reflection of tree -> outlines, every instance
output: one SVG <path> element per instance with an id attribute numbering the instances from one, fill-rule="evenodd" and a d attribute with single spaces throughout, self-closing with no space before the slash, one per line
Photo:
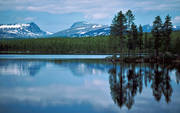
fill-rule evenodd
<path id="1" fill-rule="evenodd" d="M 125 73 L 125 71 L 124 64 L 120 65 L 120 69 L 118 75 L 116 67 L 117 68 L 116 64 L 114 64 L 112 69 L 109 70 L 110 78 L 109 80 L 110 84 L 111 94 L 114 101 L 120 108 L 125 104 L 128 109 L 132 109 L 131 108 L 134 103 L 134 97 L 136 94 L 138 90 L 138 88 L 140 92 L 142 88 L 142 80 L 140 75 L 135 74 L 134 66 L 131 67 L 133 68 L 128 70 L 127 78 L 126 79 Z M 127 83 L 126 80 L 127 79 L 128 79 Z"/>
<path id="2" fill-rule="evenodd" d="M 109 70 L 110 76 L 109 83 L 110 81 L 111 87 L 110 85 L 111 90 L 111 94 L 113 99 L 115 103 L 119 105 L 119 107 L 122 107 L 124 104 L 126 100 L 126 93 L 124 85 L 125 81 L 123 76 L 119 75 L 118 77 L 117 73 L 116 64 L 113 64 L 113 68 Z M 123 68 L 121 67 L 120 67 L 121 69 Z M 119 72 L 122 73 L 122 72 L 123 71 Z"/>
<path id="3" fill-rule="evenodd" d="M 161 99 L 162 91 L 162 87 L 163 83 L 162 85 L 162 79 L 163 79 L 161 75 L 162 75 L 162 73 L 158 71 L 158 65 L 154 66 L 156 67 L 154 70 L 154 74 L 153 78 L 154 76 L 152 83 L 152 85 L 151 86 L 153 90 L 153 94 L 156 100 L 159 101 Z"/>
<path id="4" fill-rule="evenodd" d="M 176 72 L 176 81 L 178 85 L 180 81 L 180 67 L 178 65 L 178 70 Z"/>
<path id="5" fill-rule="evenodd" d="M 180 78 L 180 72 L 176 72 L 176 80 L 177 84 L 179 84 Z"/>
<path id="6" fill-rule="evenodd" d="M 168 103 L 172 94 L 172 88 L 170 82 L 171 81 L 169 75 L 169 69 L 165 67 L 166 66 L 161 67 L 157 64 L 153 65 L 150 65 L 144 64 L 144 66 L 142 69 L 142 64 L 138 65 L 133 64 L 129 65 L 122 64 L 118 65 L 117 64 L 113 64 L 113 66 L 109 71 L 110 77 L 109 75 L 109 80 L 111 92 L 111 95 L 114 102 L 116 104 L 121 108 L 122 106 L 126 106 L 130 110 L 135 101 L 134 102 L 134 98 L 137 94 L 138 93 L 142 93 L 143 89 L 143 84 L 145 84 L 146 88 L 150 83 L 155 100 L 160 101 L 163 94 L 167 103 Z"/>
<path id="7" fill-rule="evenodd" d="M 161 70 L 159 70 L 159 66 L 160 65 L 156 64 L 155 72 L 153 73 L 155 73 L 153 77 L 154 77 L 152 81 L 152 86 L 151 86 L 153 90 L 153 94 L 156 100 L 159 101 L 160 101 L 162 94 L 164 95 L 167 103 L 170 101 L 170 97 L 172 94 L 172 88 L 170 82 L 169 71 L 170 70 L 164 67 L 161 68 Z"/>
<path id="8" fill-rule="evenodd" d="M 172 94 L 172 90 L 173 92 L 170 82 L 171 81 L 169 76 L 168 73 L 169 73 L 168 70 L 166 70 L 163 83 L 164 85 L 163 84 L 164 88 L 163 86 L 163 91 L 167 104 L 170 100 L 170 98 Z"/>

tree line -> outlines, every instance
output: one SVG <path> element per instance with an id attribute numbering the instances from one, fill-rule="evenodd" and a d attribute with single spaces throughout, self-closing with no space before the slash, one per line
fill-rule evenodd
<path id="1" fill-rule="evenodd" d="M 126 46 L 129 54 L 129 51 L 132 51 L 134 53 L 138 51 L 140 53 L 145 52 L 141 50 L 144 50 L 148 48 L 150 50 L 154 50 L 151 52 L 154 52 L 157 57 L 159 55 L 159 51 L 164 52 L 169 52 L 171 48 L 172 50 L 173 48 L 173 46 L 171 46 L 171 36 L 173 25 L 172 27 L 171 17 L 168 15 L 166 16 L 164 24 L 162 21 L 160 17 L 160 16 L 155 17 L 155 19 L 153 22 L 153 24 L 151 34 L 152 35 L 151 38 L 147 39 L 147 33 L 143 33 L 143 29 L 141 25 L 141 24 L 138 26 L 134 23 L 135 17 L 130 9 L 124 15 L 122 11 L 121 11 L 114 17 L 111 26 L 111 31 L 110 46 L 113 46 L 113 51 L 118 53 L 121 52 L 121 54 Z M 123 43 L 125 42 L 125 39 L 127 43 Z"/>

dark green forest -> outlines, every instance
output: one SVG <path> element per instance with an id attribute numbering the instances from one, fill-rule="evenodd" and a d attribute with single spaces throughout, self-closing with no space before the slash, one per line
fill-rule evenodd
<path id="1" fill-rule="evenodd" d="M 56 37 L 52 38 L 20 39 L 16 39 L 6 40 L 4 39 L 0 40 L 0 53 L 34 53 L 69 54 L 117 54 L 121 53 L 129 55 L 136 54 L 152 54 L 157 56 L 167 52 L 180 55 L 180 31 L 172 31 L 172 27 L 171 18 L 169 15 L 166 16 L 163 23 L 160 16 L 155 17 L 153 24 L 152 32 L 149 33 L 143 32 L 141 24 L 138 26 L 134 23 L 135 17 L 129 9 L 125 14 L 121 11 L 113 18 L 111 26 L 110 36 L 85 37 L 79 38 L 66 38 Z"/>
<path id="2" fill-rule="evenodd" d="M 16 53 L 20 52 L 25 53 L 49 53 L 68 54 L 111 54 L 116 53 L 116 52 L 111 44 L 109 44 L 113 37 L 109 36 L 98 36 L 100 37 L 96 37 L 76 38 L 48 38 L 28 39 L 20 39 L 4 40 L 0 40 L 0 49 L 1 53 Z M 153 37 L 151 33 L 143 33 L 143 39 L 142 37 L 143 43 L 141 52 L 144 53 L 152 53 L 154 49 Z M 170 52 L 174 53 L 178 53 L 180 56 L 180 49 L 179 51 L 180 45 L 180 35 L 180 31 L 175 31 L 177 32 L 172 32 L 171 36 L 170 49 L 169 47 Z M 126 37 L 124 41 L 124 46 L 122 52 L 124 53 L 128 53 L 128 37 Z M 163 46 L 167 46 L 165 45 L 161 45 L 160 52 L 163 52 Z M 140 52 L 139 48 L 136 48 L 136 52 Z M 122 48 L 117 48 L 118 51 L 122 50 L 120 49 Z M 129 51 L 133 52 L 133 49 Z"/>
<path id="3" fill-rule="evenodd" d="M 109 37 L 87 37 L 85 38 L 47 38 L 31 39 L 5 40 L 1 40 L 0 43 L 0 51 L 16 51 L 16 52 L 20 51 L 34 53 L 51 53 L 70 54 L 77 53 L 82 54 L 90 54 L 107 53 L 111 51 L 108 47 L 108 41 Z"/>

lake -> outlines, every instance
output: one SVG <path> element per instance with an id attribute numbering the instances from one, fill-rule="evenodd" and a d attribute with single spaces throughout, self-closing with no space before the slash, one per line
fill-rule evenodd
<path id="1" fill-rule="evenodd" d="M 172 113 L 180 113 L 180 83 L 180 65 L 170 64 L 166 65 L 154 64 L 147 64 L 113 63 L 102 60 L 108 55 L 35 55 L 0 55 L 0 113 L 120 113 Z"/>

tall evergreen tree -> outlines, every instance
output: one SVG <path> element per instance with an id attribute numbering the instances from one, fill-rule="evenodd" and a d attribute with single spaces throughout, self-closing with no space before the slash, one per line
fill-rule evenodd
<path id="1" fill-rule="evenodd" d="M 148 43 L 147 32 L 145 32 L 144 39 L 144 46 L 145 52 L 148 47 Z"/>
<path id="2" fill-rule="evenodd" d="M 131 26 L 132 25 L 134 20 L 135 20 L 135 16 L 133 15 L 131 10 L 128 10 L 125 15 L 127 20 L 127 29 L 130 30 Z"/>
<path id="3" fill-rule="evenodd" d="M 127 25 L 126 26 L 126 21 L 127 21 L 124 14 L 123 15 L 122 11 L 120 11 L 117 16 L 114 17 L 112 22 L 111 29 L 110 33 L 113 38 L 117 38 L 116 39 L 115 41 L 117 41 L 112 43 L 117 43 L 118 41 L 117 47 L 121 49 L 122 49 L 124 42 L 124 35 L 126 31 Z"/>
<path id="4" fill-rule="evenodd" d="M 114 36 L 118 36 L 118 27 L 117 20 L 117 16 L 116 14 L 112 21 L 112 23 L 110 27 L 111 28 L 110 31 L 110 35 L 116 37 Z"/>
<path id="5" fill-rule="evenodd" d="M 120 11 L 117 16 L 114 17 L 111 25 L 111 31 L 110 32 L 112 36 L 117 36 L 121 38 L 125 37 L 124 36 L 124 32 L 125 33 L 127 27 L 126 23 L 127 21 L 124 14 L 123 15 L 122 11 Z"/>
<path id="6" fill-rule="evenodd" d="M 142 53 L 141 49 L 142 51 L 143 39 L 143 30 L 141 24 L 139 27 L 139 39 L 138 37 L 139 41 L 138 45 L 139 44 L 140 53 L 141 51 Z"/>
<path id="7" fill-rule="evenodd" d="M 165 40 L 165 51 L 168 51 L 170 46 L 170 43 L 171 39 L 170 41 L 170 36 L 172 32 L 172 25 L 171 18 L 168 14 L 165 19 L 165 21 L 163 25 L 163 35 L 165 39 L 164 42 Z"/>
<path id="8" fill-rule="evenodd" d="M 138 38 L 138 33 L 137 26 L 133 23 L 131 26 L 132 37 L 133 41 L 133 48 L 134 50 L 137 46 Z"/>
<path id="9" fill-rule="evenodd" d="M 132 26 L 134 19 L 135 21 L 135 16 L 133 15 L 131 10 L 128 10 L 125 15 L 125 16 L 127 20 L 127 32 L 126 30 L 127 34 L 128 41 L 127 45 L 128 49 L 128 53 L 129 55 L 129 50 L 132 50 L 133 48 L 133 42 L 132 35 L 131 24 Z"/>
<path id="10" fill-rule="evenodd" d="M 161 43 L 162 29 L 162 22 L 160 16 L 156 16 L 158 17 L 155 17 L 155 19 L 153 23 L 153 26 L 152 31 L 151 31 L 154 38 L 154 47 L 156 51 L 155 52 L 157 57 L 159 54 L 159 49 L 161 44 L 160 41 Z"/>

